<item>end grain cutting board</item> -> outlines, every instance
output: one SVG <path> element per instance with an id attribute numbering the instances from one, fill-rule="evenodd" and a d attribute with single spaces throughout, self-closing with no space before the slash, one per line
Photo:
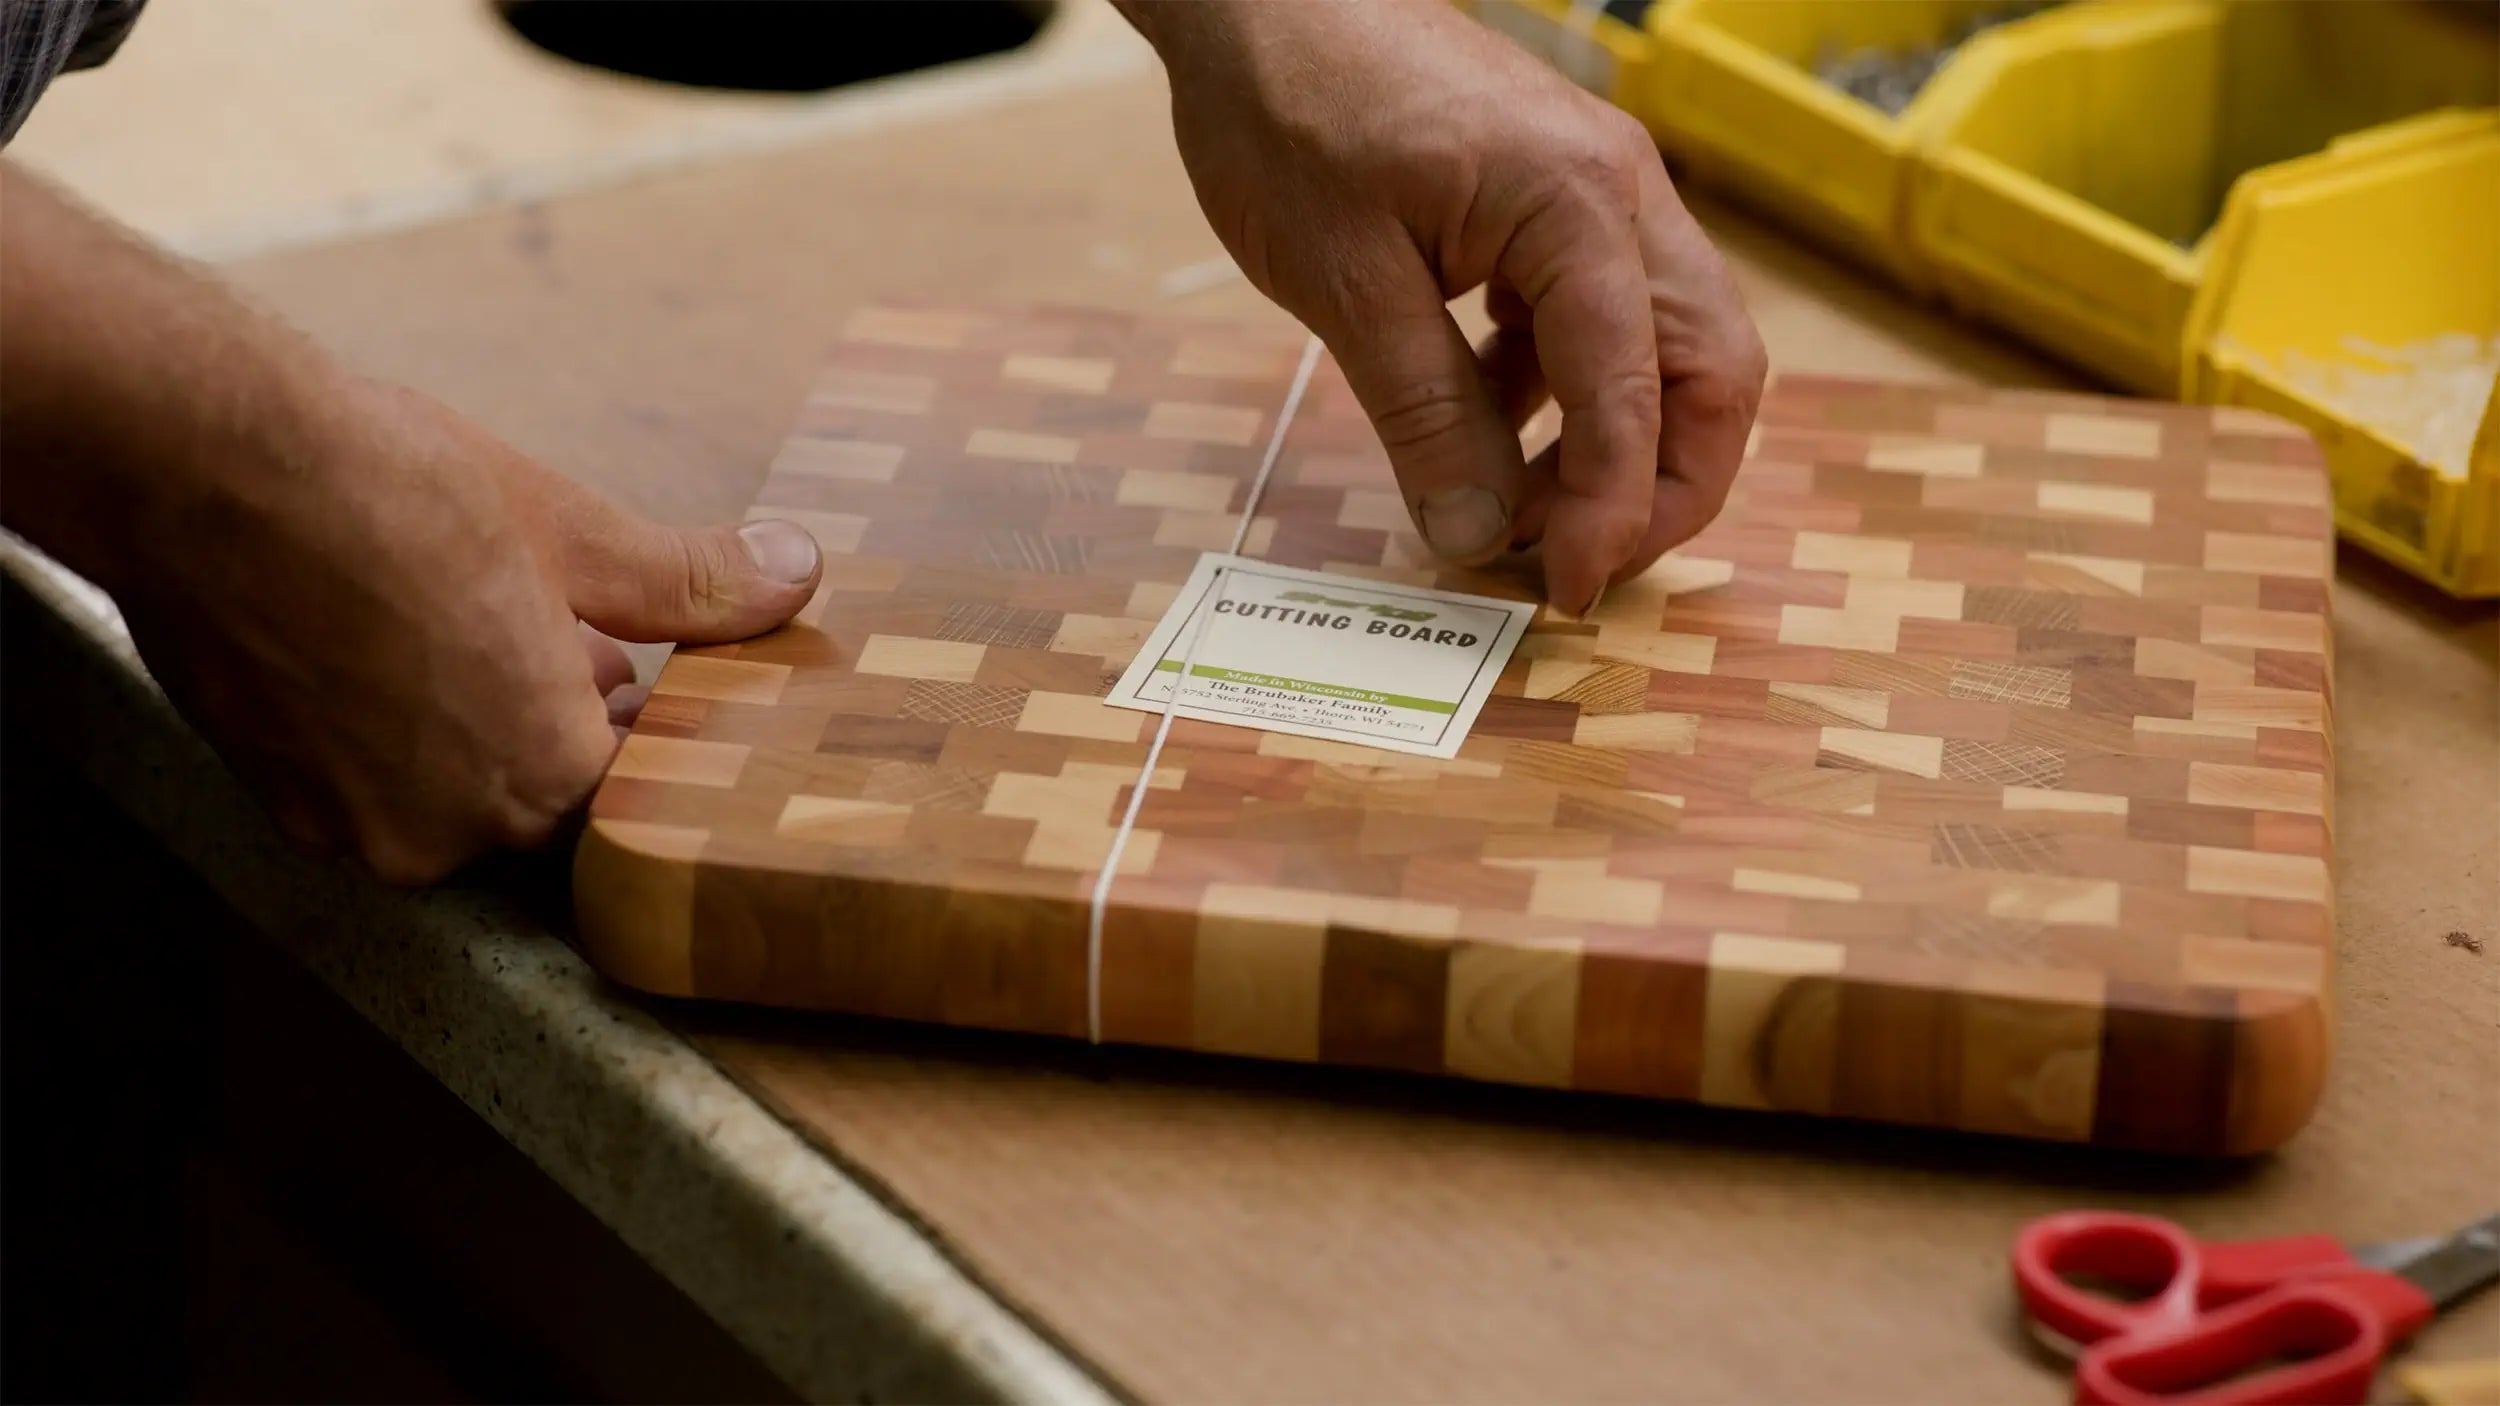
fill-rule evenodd
<path id="1" fill-rule="evenodd" d="M 1579 622 L 1541 611 L 1459 757 L 1447 762 L 1182 719 L 1174 727 L 1107 902 L 1100 989 L 1107 1040 L 2211 1154 L 2271 1147 L 2302 1124 L 2324 1078 L 2331 960 L 2328 490 L 2314 445 L 2285 423 L 2237 410 L 1788 378 L 1771 391 L 1736 496 L 1718 523 Z M 1084 1037 L 1089 896 L 1158 720 L 1099 702 L 1201 554 L 1228 543 L 1300 350 L 1290 339 L 1110 314 L 891 310 L 856 316 L 755 509 L 807 524 L 828 552 L 824 589 L 798 625 L 751 643 L 677 652 L 595 801 L 576 876 L 583 944 L 604 972 L 647 991 Z M 1534 600 L 1532 570 L 1441 568 L 1415 539 L 1375 441 L 1337 373 L 1323 362 L 1249 532 L 1245 553 L 1268 561 Z"/>

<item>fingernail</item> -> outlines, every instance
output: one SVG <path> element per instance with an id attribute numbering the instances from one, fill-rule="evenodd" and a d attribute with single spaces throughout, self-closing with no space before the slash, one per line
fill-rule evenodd
<path id="1" fill-rule="evenodd" d="M 1479 487 L 1465 486 L 1436 490 L 1419 498 L 1417 517 L 1428 544 L 1443 556 L 1461 558 L 1476 555 L 1504 540 L 1509 527 L 1509 513 L 1496 494 Z"/>
<path id="2" fill-rule="evenodd" d="M 787 584 L 799 584 L 809 580 L 817 569 L 819 553 L 816 541 L 802 528 L 786 520 L 768 519 L 745 524 L 737 532 L 758 572 L 773 580 Z"/>
<path id="3" fill-rule="evenodd" d="M 1601 582 L 1584 608 L 1579 612 L 1579 617 L 1584 620 L 1594 615 L 1602 603 L 1607 583 Z"/>

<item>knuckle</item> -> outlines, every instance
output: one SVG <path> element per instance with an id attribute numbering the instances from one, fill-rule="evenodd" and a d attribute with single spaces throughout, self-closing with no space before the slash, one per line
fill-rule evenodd
<path id="1" fill-rule="evenodd" d="M 1562 142 L 1550 169 L 1558 193 L 1576 202 L 1608 209 L 1629 210 L 1637 204 L 1641 162 L 1656 159 L 1645 132 L 1636 120 L 1609 106 L 1599 105 L 1587 121 Z"/>
<path id="2" fill-rule="evenodd" d="M 1556 402 L 1566 416 L 1592 416 L 1591 428 L 1618 429 L 1623 435 L 1654 440 L 1662 417 L 1661 386 L 1656 373 L 1647 367 L 1607 366 L 1581 380 L 1555 387 Z"/>
<path id="3" fill-rule="evenodd" d="M 1693 413 L 1719 419 L 1746 421 L 1751 419 L 1758 405 L 1762 387 L 1762 371 L 1740 362 L 1698 377 L 1688 387 L 1684 401 Z"/>
<path id="4" fill-rule="evenodd" d="M 1375 432 L 1390 454 L 1443 440 L 1462 431 L 1469 420 L 1469 399 L 1463 388 L 1448 377 L 1430 376 L 1409 381 L 1386 396 L 1371 414 Z"/>
<path id="5" fill-rule="evenodd" d="M 682 533 L 676 537 L 681 601 L 654 603 L 663 606 L 682 606 L 701 613 L 735 601 L 739 570 L 722 533 Z"/>
<path id="6" fill-rule="evenodd" d="M 1601 375 L 1596 384 L 1597 401 L 1602 405 L 1618 406 L 1639 426 L 1647 426 L 1653 433 L 1661 417 L 1661 385 L 1657 372 L 1652 367 L 1624 366 L 1610 368 Z"/>
<path id="7" fill-rule="evenodd" d="M 1769 378 L 1770 366 L 1767 348 L 1756 330 L 1749 322 L 1744 325 L 1733 359 L 1733 375 L 1738 384 L 1746 393 L 1745 407 L 1748 414 L 1757 406 Z"/>
<path id="8" fill-rule="evenodd" d="M 1640 121 L 1624 110 L 1609 104 L 1598 104 L 1597 119 L 1626 174 L 1636 174 L 1644 165 L 1659 161 L 1658 151 L 1650 134 Z"/>
<path id="9" fill-rule="evenodd" d="M 546 793 L 525 793 L 511 789 L 485 806 L 481 826 L 486 847 L 498 850 L 528 850 L 540 846 L 555 833 L 567 808 L 546 798 Z"/>
<path id="10" fill-rule="evenodd" d="M 1592 565 L 1609 573 L 1629 559 L 1647 532 L 1653 515 L 1644 494 L 1644 507 L 1638 512 L 1612 512 L 1593 517 L 1585 535 L 1591 549 L 1586 553 Z"/>
<path id="11" fill-rule="evenodd" d="M 485 822 L 491 842 L 498 848 L 529 849 L 542 845 L 558 831 L 565 819 L 600 782 L 616 745 L 602 708 L 595 719 L 586 712 L 578 722 L 570 717 L 534 765 L 509 777 L 488 807 Z"/>
<path id="12" fill-rule="evenodd" d="M 562 817 L 562 808 L 547 804 L 534 797 L 507 795 L 492 807 L 487 828 L 495 848 L 526 850 L 542 845 L 555 831 Z"/>
<path id="13" fill-rule="evenodd" d="M 1404 236 L 1371 228 L 1359 230 L 1314 230 L 1286 255 L 1282 282 L 1289 310 L 1306 320 L 1332 347 L 1357 348 L 1380 337 L 1387 311 L 1401 307 L 1403 290 L 1411 276 L 1411 240 L 1401 245 Z"/>

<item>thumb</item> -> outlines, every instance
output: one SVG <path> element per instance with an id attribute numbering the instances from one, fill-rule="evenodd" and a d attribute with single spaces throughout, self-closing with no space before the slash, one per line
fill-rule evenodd
<path id="1" fill-rule="evenodd" d="M 791 521 L 774 519 L 688 530 L 667 527 L 615 514 L 603 531 L 576 537 L 567 556 L 569 602 L 579 619 L 613 638 L 635 642 L 717 643 L 747 638 L 774 629 L 794 616 L 810 599 L 822 572 L 821 551 L 809 532 Z"/>
<path id="2" fill-rule="evenodd" d="M 1421 258 L 1408 251 L 1371 285 L 1369 304 L 1352 306 L 1323 337 L 1379 436 L 1417 529 L 1440 557 L 1466 565 L 1484 561 L 1507 549 L 1527 480 L 1519 438 L 1480 370 L 1476 354 L 1451 316 Z"/>

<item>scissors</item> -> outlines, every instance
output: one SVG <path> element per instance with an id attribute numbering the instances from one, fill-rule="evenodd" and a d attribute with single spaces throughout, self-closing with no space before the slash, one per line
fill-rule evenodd
<path id="1" fill-rule="evenodd" d="M 2380 1359 L 2443 1309 L 2500 1278 L 2500 1213 L 2450 1234 L 2348 1249 L 2328 1236 L 2308 1235 L 2226 1243 L 2202 1241 L 2168 1219 L 2117 1212 L 2079 1211 L 2048 1215 L 2028 1223 L 2014 1243 L 2013 1268 L 2018 1295 L 2033 1324 L 2077 1350 L 2075 1400 L 2082 1406 L 2186 1406 L 2301 1406 L 2364 1402 Z M 2132 1297 L 2114 1298 L 2073 1281 L 2079 1278 L 2116 1287 Z"/>

